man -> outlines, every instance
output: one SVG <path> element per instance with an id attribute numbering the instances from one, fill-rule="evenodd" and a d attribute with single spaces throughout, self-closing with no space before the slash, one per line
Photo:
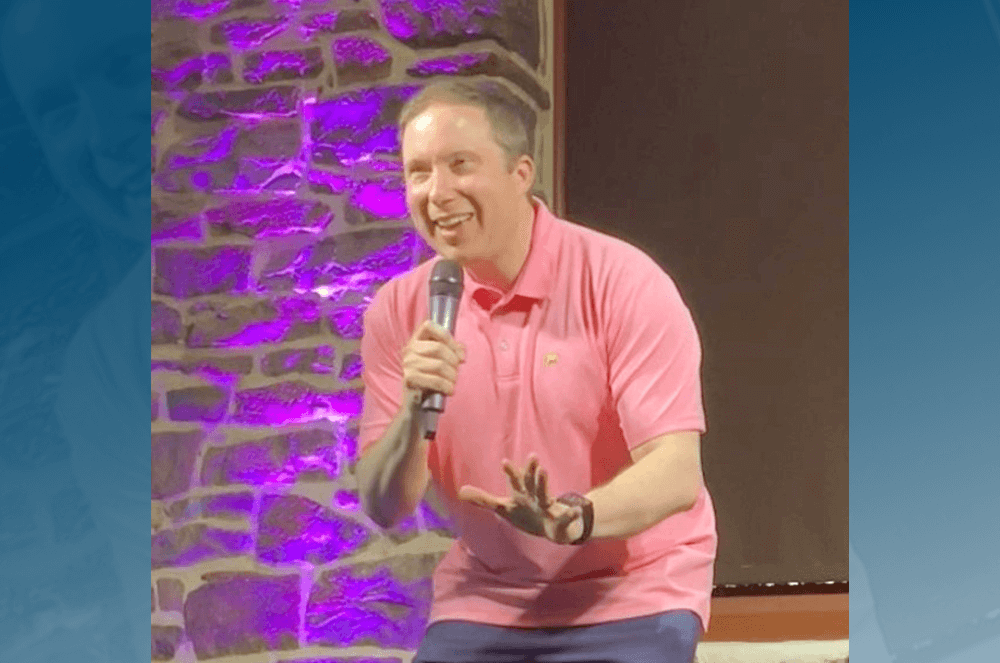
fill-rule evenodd
<path id="1" fill-rule="evenodd" d="M 388 283 L 376 295 L 366 315 L 363 341 L 365 399 L 357 474 L 365 511 L 382 527 L 391 527 L 415 508 L 431 480 L 452 515 L 459 538 L 435 571 L 430 625 L 415 660 L 421 662 L 551 661 L 690 662 L 707 621 L 717 538 L 712 504 L 702 479 L 699 436 L 705 429 L 700 390 L 700 347 L 694 324 L 672 281 L 648 256 L 623 242 L 553 217 L 542 201 L 529 195 L 534 179 L 533 148 L 510 94 L 492 86 L 452 82 L 428 86 L 401 112 L 400 125 L 407 205 L 415 226 L 441 257 L 461 264 L 465 283 L 454 336 L 427 321 L 427 283 L 433 260 Z M 421 394 L 432 389 L 449 397 L 432 442 L 422 436 L 419 414 Z"/>

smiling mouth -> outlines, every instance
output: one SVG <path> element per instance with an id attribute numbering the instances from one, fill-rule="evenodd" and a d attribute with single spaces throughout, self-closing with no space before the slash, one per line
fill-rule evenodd
<path id="1" fill-rule="evenodd" d="M 472 218 L 474 214 L 470 213 L 453 215 L 436 220 L 433 223 L 436 228 L 443 230 L 450 230 L 458 227 L 462 223 Z"/>

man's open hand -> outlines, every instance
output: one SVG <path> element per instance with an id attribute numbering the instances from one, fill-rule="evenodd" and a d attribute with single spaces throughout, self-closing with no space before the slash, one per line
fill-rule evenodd
<path id="1" fill-rule="evenodd" d="M 551 500 L 548 493 L 548 479 L 545 470 L 540 467 L 537 457 L 531 455 L 525 469 L 521 473 L 507 460 L 503 461 L 502 468 L 507 476 L 511 489 L 510 495 L 505 498 L 494 496 L 477 487 L 466 485 L 461 488 L 458 495 L 460 499 L 492 511 L 518 528 L 530 534 L 542 537 L 559 544 L 569 544 L 582 534 L 582 513 L 580 507 L 573 507 Z"/>

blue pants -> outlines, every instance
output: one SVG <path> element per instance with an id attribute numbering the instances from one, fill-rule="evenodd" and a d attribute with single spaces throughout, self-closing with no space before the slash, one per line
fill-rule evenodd
<path id="1" fill-rule="evenodd" d="M 431 624 L 412 663 L 691 663 L 702 631 L 700 620 L 693 612 L 686 610 L 672 610 L 654 615 L 587 626 L 533 629 L 504 627 L 461 621 L 442 621 Z"/>

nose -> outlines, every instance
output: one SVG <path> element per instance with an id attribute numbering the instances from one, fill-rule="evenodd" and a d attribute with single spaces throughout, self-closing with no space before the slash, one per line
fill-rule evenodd
<path id="1" fill-rule="evenodd" d="M 453 179 L 448 169 L 436 168 L 432 172 L 430 177 L 428 198 L 430 203 L 439 208 L 443 209 L 448 207 L 449 203 L 455 199 L 456 195 Z"/>

